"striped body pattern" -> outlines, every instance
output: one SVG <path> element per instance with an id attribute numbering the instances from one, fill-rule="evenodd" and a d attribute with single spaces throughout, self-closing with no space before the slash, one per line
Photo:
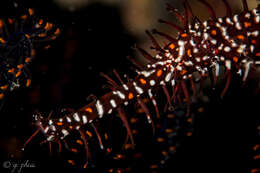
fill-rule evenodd
<path id="1" fill-rule="evenodd" d="M 156 56 L 152 56 L 142 48 L 137 47 L 137 50 L 150 62 L 145 66 L 141 66 L 133 60 L 138 69 L 137 71 L 138 75 L 133 79 L 127 78 L 127 82 L 123 81 L 115 70 L 114 73 L 121 83 L 118 84 L 108 76 L 104 74 L 101 75 L 107 79 L 112 91 L 99 98 L 94 98 L 93 102 L 77 110 L 66 110 L 65 116 L 54 119 L 50 117 L 46 119 L 39 113 L 33 115 L 38 128 L 34 134 L 26 142 L 24 146 L 41 130 L 46 137 L 46 142 L 56 142 L 60 145 L 72 131 L 77 130 L 80 134 L 85 146 L 87 158 L 88 158 L 88 144 L 83 126 L 93 124 L 95 120 L 117 111 L 127 130 L 127 140 L 130 139 L 132 145 L 134 145 L 134 141 L 123 107 L 133 100 L 137 102 L 146 114 L 147 120 L 152 126 L 154 126 L 151 114 L 141 97 L 148 96 L 154 106 L 157 118 L 160 118 L 160 114 L 155 97 L 156 88 L 161 87 L 166 96 L 168 109 L 174 109 L 181 102 L 178 98 L 183 97 L 186 101 L 186 116 L 190 117 L 190 91 L 194 96 L 198 92 L 194 85 L 194 76 L 198 76 L 202 81 L 212 74 L 213 74 L 212 84 L 215 85 L 220 75 L 220 69 L 224 66 L 226 77 L 226 83 L 221 96 L 224 96 L 228 88 L 232 75 L 240 75 L 243 82 L 246 82 L 251 70 L 259 64 L 260 50 L 259 44 L 260 12 L 260 6 L 250 11 L 247 5 L 246 0 L 242 0 L 244 9 L 240 14 L 233 15 L 227 0 L 222 0 L 227 10 L 227 14 L 225 17 L 217 18 L 211 6 L 204 0 L 200 0 L 208 9 L 212 18 L 202 23 L 193 13 L 187 0 L 184 3 L 185 12 L 184 17 L 167 3 L 167 9 L 178 17 L 183 24 L 182 28 L 168 21 L 159 20 L 160 23 L 168 24 L 179 31 L 178 37 L 174 38 L 157 30 L 153 30 L 153 34 L 161 36 L 167 39 L 169 43 L 163 47 L 161 47 L 150 32 L 146 31 L 153 44 L 152 48 L 157 52 Z M 171 97 L 167 88 L 172 88 L 172 95 Z M 101 148 L 104 147 L 99 139 Z M 98 132 L 96 131 L 98 138 L 100 138 Z M 187 86 L 191 86 L 190 90 Z"/>
<path id="2" fill-rule="evenodd" d="M 28 66 L 35 54 L 35 50 L 34 48 L 36 43 L 42 41 L 54 40 L 58 36 L 60 32 L 60 28 L 55 28 L 53 24 L 37 18 L 33 9 L 29 8 L 25 13 L 18 17 L 8 18 L 7 20 L 3 19 L 0 19 L 0 52 L 1 50 L 0 59 L 0 99 L 4 98 L 4 97 L 8 92 L 20 87 L 21 86 L 29 86 L 31 82 Z"/>

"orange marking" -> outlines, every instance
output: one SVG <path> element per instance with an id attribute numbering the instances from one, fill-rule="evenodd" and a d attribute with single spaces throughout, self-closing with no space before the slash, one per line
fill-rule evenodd
<path id="1" fill-rule="evenodd" d="M 77 149 L 73 148 L 70 150 L 75 153 L 79 152 L 78 151 Z"/>
<path id="2" fill-rule="evenodd" d="M 164 142 L 164 138 L 159 137 L 158 139 L 157 137 L 157 142 Z"/>
<path id="3" fill-rule="evenodd" d="M 0 95 L 0 99 L 1 99 L 5 96 L 4 95 L 2 92 Z"/>
<path id="4" fill-rule="evenodd" d="M 83 145 L 83 142 L 80 140 L 76 140 L 77 143 L 81 145 Z"/>
<path id="5" fill-rule="evenodd" d="M 237 38 L 241 40 L 244 40 L 246 38 L 242 35 L 237 35 Z"/>
<path id="6" fill-rule="evenodd" d="M 8 70 L 9 73 L 13 73 L 15 69 L 13 68 Z"/>
<path id="7" fill-rule="evenodd" d="M 119 159 L 121 159 L 125 157 L 125 156 L 121 154 L 117 154 L 116 158 Z"/>
<path id="8" fill-rule="evenodd" d="M 16 77 L 19 77 L 20 76 L 22 72 L 20 71 L 19 70 L 16 74 Z"/>
<path id="9" fill-rule="evenodd" d="M 36 50 L 34 49 L 32 49 L 31 54 L 31 56 L 35 56 L 36 54 Z"/>
<path id="10" fill-rule="evenodd" d="M 253 148 L 255 151 L 260 148 L 260 145 L 258 144 L 253 147 Z"/>
<path id="11" fill-rule="evenodd" d="M 27 15 L 23 15 L 22 17 L 21 15 L 21 19 L 25 20 L 26 18 L 27 20 Z"/>
<path id="12" fill-rule="evenodd" d="M 172 133 L 173 131 L 173 130 L 168 128 L 164 130 L 166 131 L 164 132 L 168 133 Z"/>
<path id="13" fill-rule="evenodd" d="M 254 155 L 254 160 L 260 159 L 260 155 L 256 155 L 255 157 Z"/>
<path id="14" fill-rule="evenodd" d="M 128 149 L 132 148 L 132 145 L 130 144 L 126 144 L 124 148 L 127 150 Z"/>
<path id="15" fill-rule="evenodd" d="M 108 140 L 108 136 L 106 132 L 104 135 L 104 136 L 106 140 Z"/>
<path id="16" fill-rule="evenodd" d="M 158 165 L 151 165 L 150 167 L 151 169 L 155 169 L 158 168 Z"/>
<path id="17" fill-rule="evenodd" d="M 238 62 L 238 57 L 234 56 L 233 59 L 233 60 L 235 63 Z"/>
<path id="18" fill-rule="evenodd" d="M 58 123 L 56 124 L 60 126 L 64 124 L 61 122 L 57 122 Z"/>
<path id="19" fill-rule="evenodd" d="M 88 163 L 84 164 L 83 168 L 86 169 L 87 165 L 87 164 Z"/>
<path id="20" fill-rule="evenodd" d="M 0 21 L 0 28 L 2 28 L 4 24 L 4 23 L 1 19 Z"/>
<path id="21" fill-rule="evenodd" d="M 43 48 L 46 50 L 48 49 L 52 46 L 48 45 Z"/>
<path id="22" fill-rule="evenodd" d="M 133 134 L 137 134 L 139 132 L 135 129 L 133 129 L 132 132 Z"/>
<path id="23" fill-rule="evenodd" d="M 130 100 L 133 99 L 134 96 L 133 93 L 130 92 L 128 95 L 128 99 Z"/>
<path id="24" fill-rule="evenodd" d="M 73 126 L 69 126 L 70 129 L 73 129 Z"/>
<path id="25" fill-rule="evenodd" d="M 68 160 L 68 163 L 72 164 L 70 165 L 75 165 L 75 162 L 72 160 Z"/>
<path id="26" fill-rule="evenodd" d="M 142 108 L 138 108 L 140 109 L 137 109 L 137 113 L 139 114 L 144 113 L 144 110 Z"/>
<path id="27" fill-rule="evenodd" d="M 204 108 L 202 107 L 198 109 L 198 112 L 201 112 L 199 113 L 203 112 Z"/>
<path id="28" fill-rule="evenodd" d="M 251 26 L 252 24 L 249 22 L 244 22 L 244 26 L 247 28 Z"/>
<path id="29" fill-rule="evenodd" d="M 109 148 L 107 148 L 107 153 L 110 153 L 111 151 L 111 149 Z"/>
<path id="30" fill-rule="evenodd" d="M 181 33 L 181 37 L 185 38 L 186 37 L 189 35 L 187 33 L 183 33 L 182 35 Z"/>
<path id="31" fill-rule="evenodd" d="M 93 113 L 91 112 L 93 112 L 92 108 L 89 107 L 84 110 L 87 112 Z"/>
<path id="32" fill-rule="evenodd" d="M 41 33 L 40 32 L 39 37 L 46 37 L 48 35 L 45 33 Z"/>
<path id="33" fill-rule="evenodd" d="M 40 25 L 44 24 L 43 23 L 43 19 L 40 19 L 39 22 Z"/>
<path id="34" fill-rule="evenodd" d="M 252 44 L 256 44 L 256 40 L 252 40 L 251 42 Z"/>
<path id="35" fill-rule="evenodd" d="M 58 27 L 54 33 L 54 35 L 59 35 L 60 33 L 60 29 Z"/>
<path id="36" fill-rule="evenodd" d="M 31 80 L 29 79 L 27 79 L 26 83 L 26 87 L 29 87 L 31 83 Z"/>
<path id="37" fill-rule="evenodd" d="M 3 45 L 5 42 L 6 41 L 2 38 L 0 38 L 0 41 Z"/>
<path id="38" fill-rule="evenodd" d="M 167 156 L 167 151 L 162 151 L 162 155 L 165 156 Z"/>
<path id="39" fill-rule="evenodd" d="M 168 114 L 167 117 L 172 119 L 173 118 L 176 116 L 173 114 Z"/>
<path id="40" fill-rule="evenodd" d="M 259 172 L 259 169 L 255 168 L 251 170 L 251 173 L 255 173 Z"/>
<path id="41" fill-rule="evenodd" d="M 160 68 L 157 72 L 156 76 L 159 77 L 162 75 L 163 72 Z"/>
<path id="42" fill-rule="evenodd" d="M 28 56 L 25 60 L 26 63 L 29 63 L 30 62 L 30 58 Z"/>
<path id="43" fill-rule="evenodd" d="M 53 24 L 48 22 L 47 22 L 44 28 L 46 30 L 50 30 L 53 26 Z"/>
<path id="44" fill-rule="evenodd" d="M 217 33 L 217 31 L 216 30 L 212 30 L 211 33 L 212 35 L 216 35 Z"/>
<path id="45" fill-rule="evenodd" d="M 185 69 L 181 71 L 180 74 L 183 75 L 187 73 L 187 69 L 186 71 Z"/>
<path id="46" fill-rule="evenodd" d="M 91 132 L 87 131 L 86 130 L 86 134 L 90 137 L 92 137 L 93 136 Z"/>
<path id="47" fill-rule="evenodd" d="M 30 35 L 29 34 L 25 34 L 26 38 L 30 39 Z"/>
<path id="48" fill-rule="evenodd" d="M 140 78 L 140 80 L 141 84 L 145 85 L 146 83 L 146 81 L 142 78 Z"/>
<path id="49" fill-rule="evenodd" d="M 190 123 L 192 123 L 192 118 L 188 118 L 187 121 Z"/>
<path id="50" fill-rule="evenodd" d="M 137 122 L 139 120 L 136 118 L 131 118 L 130 121 L 132 124 Z"/>
<path id="51" fill-rule="evenodd" d="M 54 40 L 58 37 L 55 36 L 52 36 L 51 39 Z"/>
<path id="52" fill-rule="evenodd" d="M 8 86 L 9 85 L 3 85 L 5 86 L 1 86 L 2 91 L 3 90 L 6 90 Z"/>
<path id="53" fill-rule="evenodd" d="M 34 14 L 34 10 L 30 8 L 28 10 L 29 15 L 32 16 Z"/>
<path id="54" fill-rule="evenodd" d="M 174 146 L 170 146 L 169 149 L 171 151 L 175 151 L 175 147 Z"/>
<path id="55" fill-rule="evenodd" d="M 175 44 L 171 43 L 169 46 L 170 49 L 174 49 L 175 48 Z"/>
<path id="56" fill-rule="evenodd" d="M 13 23 L 13 19 L 8 18 L 8 21 L 11 25 Z"/>
<path id="57" fill-rule="evenodd" d="M 19 69 L 23 68 L 24 65 L 22 64 L 18 64 L 20 65 L 17 65 L 18 70 Z"/>
<path id="58" fill-rule="evenodd" d="M 260 52 L 258 52 L 254 55 L 259 56 L 260 56 Z"/>
<path id="59" fill-rule="evenodd" d="M 189 48 L 187 51 L 187 55 L 190 56 L 191 56 L 191 50 Z"/>
<path id="60" fill-rule="evenodd" d="M 192 136 L 192 132 L 187 132 L 186 135 L 188 136 Z"/>

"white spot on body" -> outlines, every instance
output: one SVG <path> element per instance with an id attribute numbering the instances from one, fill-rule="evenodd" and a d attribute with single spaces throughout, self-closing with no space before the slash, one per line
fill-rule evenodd
<path id="1" fill-rule="evenodd" d="M 64 137 L 68 135 L 69 133 L 67 130 L 63 129 L 62 128 L 62 132 L 64 136 Z"/>
<path id="2" fill-rule="evenodd" d="M 252 54 L 254 50 L 254 46 L 252 45 L 250 45 L 250 50 Z"/>
<path id="3" fill-rule="evenodd" d="M 129 89 L 126 84 L 123 84 L 124 89 L 127 91 Z"/>
<path id="4" fill-rule="evenodd" d="M 193 53 L 198 53 L 198 49 L 196 48 L 194 48 L 193 51 Z"/>
<path id="5" fill-rule="evenodd" d="M 108 114 L 111 114 L 112 113 L 112 109 L 111 108 L 108 112 Z"/>
<path id="6" fill-rule="evenodd" d="M 138 94 L 142 94 L 143 93 L 143 89 L 138 86 L 134 81 L 133 84 L 135 88 L 135 90 L 136 90 Z"/>
<path id="7" fill-rule="evenodd" d="M 85 115 L 82 116 L 83 124 L 86 124 L 87 122 L 87 116 Z"/>
<path id="8" fill-rule="evenodd" d="M 238 53 L 242 54 L 244 51 L 246 47 L 245 43 L 244 45 L 240 45 L 238 49 L 237 50 Z"/>
<path id="9" fill-rule="evenodd" d="M 50 125 L 54 124 L 53 123 L 52 119 L 51 121 L 50 119 L 48 123 L 50 124 L 48 125 Z"/>
<path id="10" fill-rule="evenodd" d="M 121 92 L 120 91 L 116 91 L 117 95 L 122 99 L 125 99 L 125 95 Z"/>
<path id="11" fill-rule="evenodd" d="M 56 131 L 56 129 L 54 125 L 51 125 L 50 128 L 52 131 Z"/>
<path id="12" fill-rule="evenodd" d="M 245 66 L 245 72 L 243 77 L 243 81 L 245 81 L 247 78 L 250 68 L 250 65 L 254 62 L 250 61 L 246 63 Z"/>
<path id="13" fill-rule="evenodd" d="M 260 21 L 260 16 L 256 16 L 255 18 L 255 22 L 258 24 Z"/>
<path id="14" fill-rule="evenodd" d="M 197 57 L 194 59 L 198 62 L 200 62 L 201 57 L 200 59 L 200 57 Z"/>
<path id="15" fill-rule="evenodd" d="M 155 85 L 155 81 L 154 80 L 150 80 L 150 85 L 153 86 Z"/>
<path id="16" fill-rule="evenodd" d="M 172 86 L 176 85 L 175 84 L 175 80 L 172 80 L 171 83 Z"/>
<path id="17" fill-rule="evenodd" d="M 232 49 L 228 46 L 227 45 L 224 49 L 225 52 L 230 52 L 231 50 Z"/>
<path id="18" fill-rule="evenodd" d="M 259 31 L 255 31 L 250 34 L 253 35 L 255 37 L 257 37 L 259 35 Z"/>
<path id="19" fill-rule="evenodd" d="M 217 44 L 217 41 L 215 39 L 211 39 L 210 42 L 215 45 Z"/>
<path id="20" fill-rule="evenodd" d="M 47 133 L 49 129 L 49 126 L 48 126 L 44 129 L 44 133 Z"/>
<path id="21" fill-rule="evenodd" d="M 80 122 L 80 119 L 78 113 L 74 113 L 73 116 L 74 120 L 78 122 Z"/>
<path id="22" fill-rule="evenodd" d="M 230 60 L 226 60 L 225 63 L 225 65 L 229 71 L 231 68 L 231 61 Z"/>
<path id="23" fill-rule="evenodd" d="M 116 106 L 117 106 L 115 100 L 111 99 L 110 102 L 110 103 L 114 109 Z"/>
<path id="24" fill-rule="evenodd" d="M 52 141 L 54 139 L 54 135 L 51 135 L 47 137 L 47 141 Z"/>
<path id="25" fill-rule="evenodd" d="M 165 82 L 169 82 L 172 76 L 172 73 L 170 72 L 166 75 L 165 80 Z"/>
<path id="26" fill-rule="evenodd" d="M 184 55 L 185 47 L 184 49 L 185 42 L 181 40 L 179 42 L 178 40 L 179 50 L 179 57 L 182 57 Z"/>
<path id="27" fill-rule="evenodd" d="M 245 17 L 249 19 L 251 15 L 250 13 L 246 13 L 245 16 Z"/>
<path id="28" fill-rule="evenodd" d="M 226 18 L 226 22 L 231 25 L 235 24 L 231 21 L 231 19 L 230 18 Z"/>
<path id="29" fill-rule="evenodd" d="M 235 26 L 237 28 L 235 29 L 241 30 L 242 28 L 240 23 L 238 21 Z"/>
<path id="30" fill-rule="evenodd" d="M 70 124 L 71 120 L 69 117 L 68 117 L 66 117 L 67 122 L 69 122 Z"/>
<path id="31" fill-rule="evenodd" d="M 96 103 L 96 108 L 100 119 L 101 117 L 102 119 L 104 112 L 103 107 L 98 99 Z"/>

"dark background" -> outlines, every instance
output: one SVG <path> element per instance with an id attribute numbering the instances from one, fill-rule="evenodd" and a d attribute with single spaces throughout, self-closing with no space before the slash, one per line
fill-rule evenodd
<path id="1" fill-rule="evenodd" d="M 107 82 L 99 75 L 100 71 L 112 76 L 112 69 L 117 69 L 120 74 L 133 74 L 132 65 L 125 57 L 133 56 L 134 52 L 131 48 L 139 39 L 130 34 L 123 25 L 119 8 L 98 3 L 94 3 L 78 11 L 70 12 L 62 9 L 51 1 L 31 0 L 27 1 L 18 1 L 19 8 L 26 8 L 31 7 L 35 9 L 37 15 L 51 22 L 61 29 L 61 35 L 54 41 L 50 42 L 51 48 L 45 50 L 42 45 L 37 47 L 37 55 L 29 67 L 32 75 L 32 85 L 28 88 L 22 88 L 9 94 L 1 111 L 0 142 L 1 164 L 6 161 L 22 162 L 28 160 L 36 164 L 36 168 L 24 168 L 22 172 L 87 172 L 79 167 L 71 167 L 66 164 L 69 154 L 65 153 L 58 156 L 57 151 L 49 157 L 47 144 L 39 145 L 44 138 L 41 134 L 30 142 L 24 152 L 20 151 L 25 141 L 35 129 L 32 123 L 32 115 L 35 110 L 44 111 L 46 118 L 48 112 L 52 110 L 57 111 L 62 108 L 72 108 L 77 109 L 89 103 L 85 98 L 91 94 L 101 96 L 110 90 L 101 87 Z M 195 117 L 194 132 L 192 137 L 181 139 L 179 148 L 164 168 L 158 172 L 175 172 L 179 173 L 192 172 L 246 172 L 256 163 L 252 163 L 252 146 L 258 142 L 256 136 L 256 128 L 259 117 L 258 102 L 259 104 L 258 81 L 250 80 L 246 86 L 242 89 L 240 80 L 234 78 L 228 93 L 224 99 L 220 99 L 219 95 L 224 85 L 220 85 L 215 92 L 209 88 L 204 88 L 204 93 L 210 101 L 202 104 L 205 112 Z M 133 172 L 149 172 L 150 160 L 156 161 L 158 150 L 151 135 L 149 125 L 144 123 L 140 125 L 140 135 L 137 139 L 137 153 L 142 153 L 141 159 L 133 159 L 130 153 L 128 161 L 122 162 L 113 162 L 109 156 L 104 156 L 98 152 L 93 154 L 95 159 L 93 166 L 86 171 L 91 172 L 107 172 L 108 168 L 123 167 L 131 167 Z M 121 144 L 125 134 L 119 119 L 114 117 L 100 121 L 99 128 L 103 128 L 102 124 L 111 123 L 103 131 L 112 126 L 111 133 L 114 138 L 113 142 Z M 11 1 L 3 1 L 0 6 L 2 17 L 13 16 L 15 9 Z M 134 112 L 133 107 L 125 108 L 130 112 Z M 163 102 L 166 98 L 159 98 L 158 102 Z M 12 172 L 7 169 L 3 169 L 4 172 Z M 95 152 L 98 147 L 93 146 Z M 117 153 L 118 149 L 112 152 Z"/>

